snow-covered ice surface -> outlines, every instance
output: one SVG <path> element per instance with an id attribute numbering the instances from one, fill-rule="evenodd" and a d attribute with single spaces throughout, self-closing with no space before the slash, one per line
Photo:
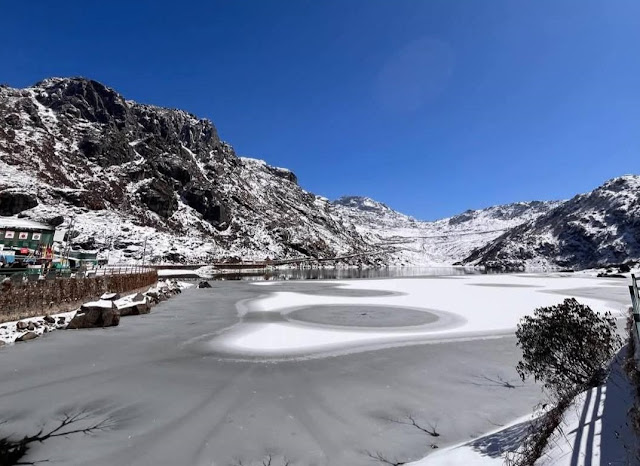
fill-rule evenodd
<path id="1" fill-rule="evenodd" d="M 93 422 L 108 418 L 111 428 L 91 435 L 70 435 L 34 445 L 26 460 L 68 465 L 209 465 L 259 464 L 270 454 L 277 466 L 286 458 L 296 465 L 364 466 L 377 464 L 370 456 L 378 454 L 407 463 L 484 434 L 528 414 L 541 399 L 540 387 L 519 381 L 514 367 L 520 357 L 510 330 L 520 314 L 542 304 L 563 298 L 548 291 L 599 289 L 600 299 L 583 299 L 601 310 L 616 302 L 623 307 L 619 292 L 627 286 L 626 281 L 575 277 L 502 275 L 492 276 L 339 281 L 277 282 L 264 287 L 244 282 L 212 282 L 212 289 L 191 289 L 154 307 L 151 314 L 127 317 L 118 328 L 56 332 L 31 342 L 0 349 L 0 410 L 8 421 L 0 426 L 0 434 L 28 435 L 54 426 L 62 412 L 84 412 Z M 362 345 L 348 338 L 335 344 L 343 350 L 339 356 L 319 357 L 335 353 L 318 350 L 313 358 L 265 362 L 203 353 L 201 344 L 244 324 L 260 324 L 260 318 L 311 302 L 347 304 L 420 309 L 439 317 L 438 313 L 458 314 L 471 303 L 475 311 L 466 311 L 455 327 L 438 329 L 442 336 L 420 335 L 426 344 L 372 341 Z M 435 425 L 441 436 L 433 438 L 406 423 L 409 415 L 422 425 Z M 386 327 L 367 328 L 357 321 L 352 328 L 336 327 L 351 332 L 391 333 Z M 327 330 L 327 325 L 295 321 L 306 328 Z M 415 331 L 394 322 L 394 332 Z M 500 383 L 507 380 L 513 388 Z"/>
<path id="2" fill-rule="evenodd" d="M 526 435 L 533 415 L 529 414 L 517 419 L 506 425 L 493 430 L 474 440 L 440 450 L 418 461 L 407 463 L 406 466 L 454 466 L 463 465 L 486 466 L 496 466 L 504 464 L 505 453 L 515 451 Z"/>
<path id="3" fill-rule="evenodd" d="M 366 350 L 378 344 L 388 345 L 475 337 L 488 338 L 513 330 L 519 319 L 537 307 L 556 304 L 560 296 L 580 296 L 582 302 L 598 310 L 619 312 L 625 309 L 625 289 L 620 289 L 613 302 L 611 295 L 586 297 L 579 288 L 600 289 L 604 286 L 619 288 L 619 280 L 614 282 L 590 278 L 576 278 L 560 274 L 544 275 L 524 274 L 520 275 L 478 275 L 453 278 L 366 280 L 332 282 L 323 294 L 285 291 L 277 290 L 288 288 L 288 284 L 281 282 L 256 283 L 257 286 L 267 286 L 272 293 L 265 298 L 239 305 L 240 316 L 248 315 L 253 318 L 210 339 L 210 346 L 213 351 L 232 354 L 261 355 L 268 357 L 307 357 L 316 353 Z M 294 322 L 287 319 L 287 315 L 293 311 L 318 306 L 356 304 L 361 305 L 387 306 L 391 309 L 410 308 L 436 314 L 438 318 L 435 322 L 420 326 L 380 329 L 349 328 Z M 261 314 L 263 319 L 255 319 L 255 314 Z"/>

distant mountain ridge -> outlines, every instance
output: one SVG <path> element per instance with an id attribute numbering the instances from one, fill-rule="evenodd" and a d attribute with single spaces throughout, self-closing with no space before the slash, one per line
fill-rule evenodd
<path id="1" fill-rule="evenodd" d="M 448 265 L 466 258 L 474 250 L 487 244 L 509 229 L 532 220 L 561 204 L 561 201 L 538 201 L 514 203 L 477 210 L 470 210 L 455 216 L 435 221 L 420 221 L 395 211 L 383 204 L 366 197 L 346 196 L 333 202 L 341 213 L 358 232 L 371 243 L 384 245 L 395 250 L 388 259 L 391 265 L 416 265 L 433 266 Z"/>
<path id="2" fill-rule="evenodd" d="M 508 231 L 493 241 L 475 251 L 460 263 L 468 265 L 481 265 L 500 268 L 558 266 L 556 267 L 589 268 L 621 263 L 640 261 L 640 176 L 626 175 L 608 181 L 591 192 L 578 195 L 530 221 Z"/>
<path id="3" fill-rule="evenodd" d="M 450 265 L 454 263 L 495 267 L 587 267 L 640 259 L 640 177 L 631 175 L 610 180 L 598 189 L 565 201 L 520 202 L 464 212 L 456 216 L 429 222 L 417 220 L 371 198 L 349 195 L 332 202 L 300 188 L 295 174 L 286 168 L 272 167 L 262 160 L 237 156 L 231 146 L 220 139 L 213 123 L 183 111 L 135 103 L 99 82 L 83 78 L 49 78 L 23 90 L 0 85 L 0 216 L 16 216 L 68 226 L 73 217 L 73 248 L 95 250 L 114 261 L 141 260 L 143 245 L 147 238 L 146 260 L 151 262 L 204 263 L 214 260 L 263 260 L 269 258 L 338 258 L 351 265 Z"/>

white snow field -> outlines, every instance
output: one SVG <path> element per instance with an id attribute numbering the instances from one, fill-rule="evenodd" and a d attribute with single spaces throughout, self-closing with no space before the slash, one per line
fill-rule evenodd
<path id="1" fill-rule="evenodd" d="M 599 310 L 627 308 L 627 280 L 571 276 L 522 274 L 366 280 L 265 282 L 263 286 L 245 282 L 211 282 L 212 289 L 191 289 L 153 308 L 151 314 L 122 318 L 120 326 L 105 329 L 57 331 L 28 342 L 0 348 L 0 436 L 20 437 L 54 429 L 63 415 L 81 413 L 79 427 L 102 426 L 89 436 L 79 432 L 33 444 L 24 461 L 61 465 L 157 465 L 255 466 L 272 459 L 271 465 L 368 466 L 379 464 L 378 456 L 398 462 L 425 461 L 430 464 L 459 464 L 464 453 L 464 464 L 479 464 L 500 457 L 490 432 L 529 414 L 543 396 L 538 386 L 520 381 L 514 368 L 520 357 L 513 334 L 517 319 L 537 306 L 556 303 L 571 295 Z M 439 434 L 434 438 L 411 424 L 410 420 Z M 486 439 L 461 448 L 447 449 L 471 439 Z"/>
<path id="2" fill-rule="evenodd" d="M 278 292 L 283 282 L 259 282 L 255 284 L 274 292 L 262 299 L 239 304 L 240 315 L 259 313 L 280 317 L 256 322 L 243 323 L 213 338 L 213 346 L 220 351 L 277 357 L 309 356 L 315 353 L 361 349 L 370 349 L 371 345 L 382 344 L 387 345 L 466 338 L 489 338 L 512 332 L 519 319 L 537 307 L 552 305 L 560 301 L 560 295 L 573 296 L 577 288 L 620 288 L 620 280 L 564 276 L 560 274 L 541 275 L 524 274 L 520 275 L 473 275 L 453 278 L 365 280 L 331 282 L 332 285 L 347 290 L 365 291 L 364 295 L 359 297 L 308 294 L 297 292 Z M 386 306 L 399 311 L 403 308 L 422 310 L 438 316 L 437 321 L 425 325 L 379 329 L 323 325 L 286 320 L 287 315 L 293 311 L 315 306 L 347 305 L 356 303 L 360 306 Z M 623 290 L 620 303 L 611 302 L 610 294 L 604 293 L 600 296 L 582 297 L 581 301 L 597 310 L 617 313 L 625 310 Z M 366 291 L 375 292 L 367 298 Z"/>

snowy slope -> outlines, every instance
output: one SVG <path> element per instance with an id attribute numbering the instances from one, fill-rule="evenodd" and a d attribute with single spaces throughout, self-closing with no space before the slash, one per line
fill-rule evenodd
<path id="1" fill-rule="evenodd" d="M 589 268 L 640 260 L 640 175 L 627 175 L 610 180 L 589 193 L 578 195 L 532 221 L 511 230 L 467 257 L 463 262 L 467 264 L 482 264 L 494 267 L 528 267 L 553 266 L 580 268 Z"/>
<path id="2" fill-rule="evenodd" d="M 147 237 L 147 258 L 153 261 L 198 262 L 210 259 L 241 258 L 245 260 L 307 256 L 332 257 L 367 251 L 370 247 L 355 230 L 345 228 L 339 213 L 329 201 L 301 189 L 294 174 L 288 170 L 270 166 L 259 160 L 237 157 L 231 146 L 220 140 L 212 123 L 182 111 L 139 104 L 125 99 L 115 91 L 95 81 L 79 78 L 51 78 L 23 90 L 0 86 L 0 216 L 20 216 L 66 226 L 74 217 L 74 247 L 99 251 L 105 256 L 111 243 L 110 259 L 114 261 L 139 259 Z"/>
<path id="3" fill-rule="evenodd" d="M 431 222 L 417 220 L 411 217 L 397 212 L 385 205 L 369 198 L 354 196 L 345 196 L 333 202 L 342 214 L 357 231 L 371 243 L 385 245 L 395 252 L 388 257 L 389 262 L 395 265 L 449 265 L 465 258 L 475 249 L 483 246 L 494 240 L 510 228 L 523 224 L 532 220 L 561 204 L 555 201 L 545 202 L 524 202 L 492 207 L 479 210 L 470 210 L 455 216 Z"/>

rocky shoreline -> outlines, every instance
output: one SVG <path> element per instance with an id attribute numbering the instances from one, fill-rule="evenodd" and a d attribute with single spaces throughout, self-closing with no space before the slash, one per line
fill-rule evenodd
<path id="1" fill-rule="evenodd" d="M 104 293 L 99 300 L 85 303 L 78 309 L 73 311 L 27 318 L 16 321 L 3 323 L 0 327 L 0 348 L 9 344 L 33 340 L 43 335 L 56 330 L 73 329 L 98 328 L 119 325 L 121 317 L 144 314 L 149 313 L 152 307 L 182 292 L 182 290 L 193 285 L 173 280 L 161 280 L 156 285 L 149 288 L 146 292 L 133 294 L 122 297 L 117 293 Z"/>

